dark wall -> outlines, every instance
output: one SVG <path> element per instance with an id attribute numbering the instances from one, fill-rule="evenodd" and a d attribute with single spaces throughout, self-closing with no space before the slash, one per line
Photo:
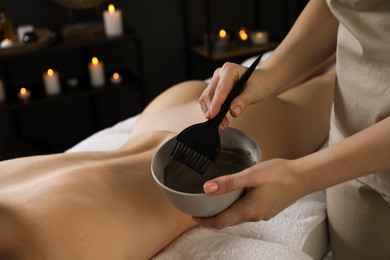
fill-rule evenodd
<path id="1" fill-rule="evenodd" d="M 15 27 L 24 24 L 32 24 L 37 27 L 42 27 L 56 30 L 64 26 L 74 23 L 94 21 L 101 21 L 102 17 L 102 10 L 107 8 L 108 3 L 113 3 L 117 8 L 122 9 L 124 23 L 126 27 L 133 29 L 141 36 L 143 64 L 144 65 L 146 93 L 149 100 L 169 86 L 177 82 L 184 80 L 185 75 L 184 70 L 184 51 L 182 43 L 181 29 L 180 0 L 148 1 L 112 1 L 103 3 L 99 8 L 88 10 L 70 11 L 49 0 L 1 0 L 0 5 L 5 7 L 8 14 L 13 21 Z M 71 22 L 69 18 L 73 18 Z"/>
<path id="2" fill-rule="evenodd" d="M 141 38 L 143 62 L 147 100 L 150 100 L 162 91 L 171 85 L 187 79 L 186 66 L 187 59 L 186 44 L 184 40 L 184 33 L 189 33 L 190 42 L 201 40 L 205 28 L 204 17 L 204 1 L 196 0 L 187 0 L 187 15 L 185 19 L 189 23 L 183 25 L 182 0 L 163 0 L 121 1 L 117 0 L 107 1 L 97 8 L 85 11 L 70 11 L 49 0 L 0 0 L 0 6 L 5 7 L 15 26 L 26 24 L 32 24 L 37 27 L 42 27 L 54 29 L 58 29 L 66 24 L 102 20 L 102 10 L 107 8 L 108 3 L 113 3 L 117 8 L 122 9 L 125 26 L 138 32 Z M 291 23 L 291 16 L 295 15 L 296 4 L 286 0 L 259 1 L 257 13 L 253 9 L 255 0 L 212 0 L 211 7 L 214 28 L 225 27 L 235 28 L 242 27 L 255 27 L 253 20 L 258 14 L 260 16 L 257 26 L 270 31 L 273 39 L 281 39 L 286 32 L 286 24 Z M 288 1 L 290 6 L 287 15 L 285 9 Z"/>

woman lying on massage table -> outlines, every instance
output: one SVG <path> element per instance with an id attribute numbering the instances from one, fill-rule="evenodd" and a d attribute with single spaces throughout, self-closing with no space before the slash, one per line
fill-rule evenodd
<path id="1" fill-rule="evenodd" d="M 205 120 L 197 100 L 206 86 L 202 81 L 191 81 L 176 85 L 163 93 L 146 107 L 124 146 L 117 151 L 103 152 L 87 152 L 67 153 L 21 158 L 0 162 L 0 259 L 145 259 L 150 258 L 166 246 L 182 233 L 196 225 L 193 219 L 174 208 L 161 192 L 155 183 L 150 172 L 151 159 L 159 145 L 189 125 Z M 230 125 L 246 132 L 253 136 L 261 146 L 265 160 L 277 157 L 294 158 L 316 151 L 327 138 L 332 100 L 334 73 L 332 68 L 319 75 L 311 76 L 295 87 L 250 108 L 238 119 L 232 119 Z"/>

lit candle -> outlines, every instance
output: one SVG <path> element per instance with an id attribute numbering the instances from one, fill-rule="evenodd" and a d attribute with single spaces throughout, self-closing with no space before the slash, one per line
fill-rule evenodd
<path id="1" fill-rule="evenodd" d="M 241 28 L 238 33 L 239 38 L 242 42 L 246 42 L 248 40 L 248 36 L 247 32 L 245 28 Z"/>
<path id="2" fill-rule="evenodd" d="M 226 31 L 227 30 L 221 29 L 218 34 L 218 38 L 222 40 L 226 40 L 228 37 L 228 35 Z"/>
<path id="3" fill-rule="evenodd" d="M 28 100 L 30 98 L 31 94 L 31 92 L 27 89 L 23 87 L 19 90 L 18 95 L 19 99 L 24 100 Z"/>
<path id="4" fill-rule="evenodd" d="M 4 100 L 5 100 L 5 91 L 4 84 L 2 80 L 0 80 L 0 102 Z"/>
<path id="5" fill-rule="evenodd" d="M 255 31 L 250 34 L 251 42 L 255 45 L 260 45 L 268 43 L 268 33 L 265 31 Z"/>
<path id="6" fill-rule="evenodd" d="M 13 44 L 12 40 L 11 40 L 7 38 L 5 38 L 2 42 L 1 40 L 0 47 L 3 48 L 7 48 L 12 46 Z"/>
<path id="7" fill-rule="evenodd" d="M 110 80 L 112 84 L 120 84 L 122 82 L 122 78 L 120 74 L 116 72 L 114 73 L 113 73 Z"/>
<path id="8" fill-rule="evenodd" d="M 215 50 L 218 51 L 225 51 L 228 45 L 229 37 L 229 36 L 226 31 L 227 30 L 221 29 L 218 34 L 215 43 Z"/>
<path id="9" fill-rule="evenodd" d="M 115 8 L 113 4 L 108 5 L 108 10 L 103 11 L 104 28 L 105 30 L 106 36 L 111 37 L 115 36 L 119 36 L 123 34 L 123 29 L 122 14 L 121 10 L 115 10 Z"/>
<path id="10" fill-rule="evenodd" d="M 60 80 L 58 72 L 57 72 L 52 69 L 48 69 L 47 72 L 43 73 L 43 79 L 44 83 L 45 91 L 47 95 L 54 95 L 59 94 L 61 89 L 60 84 Z"/>
<path id="11" fill-rule="evenodd" d="M 95 87 L 102 87 L 105 83 L 105 79 L 104 66 L 103 62 L 99 61 L 97 57 L 93 57 L 91 61 L 88 66 L 89 72 L 90 81 L 92 86 Z"/>

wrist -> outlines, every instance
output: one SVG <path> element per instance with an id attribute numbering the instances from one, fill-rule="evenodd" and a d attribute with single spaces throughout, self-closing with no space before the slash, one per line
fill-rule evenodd
<path id="1" fill-rule="evenodd" d="M 260 101 L 266 98 L 279 90 L 280 86 L 279 78 L 278 77 L 274 77 L 275 73 L 274 74 L 272 70 L 266 70 L 261 68 L 257 68 L 259 69 L 256 69 L 251 80 L 252 84 L 253 84 L 255 89 L 256 89 L 257 97 L 255 101 L 255 102 Z"/>
<path id="2" fill-rule="evenodd" d="M 305 196 L 313 192 L 318 191 L 313 187 L 314 181 L 311 180 L 310 170 L 308 172 L 307 167 L 305 167 L 305 163 L 300 159 L 293 159 L 295 160 L 290 160 L 288 161 L 289 167 L 289 171 L 291 174 L 293 182 L 292 188 L 294 186 L 300 198 L 301 197 Z"/>
<path id="3" fill-rule="evenodd" d="M 326 156 L 320 155 L 318 151 L 314 153 L 297 159 L 291 160 L 291 171 L 294 175 L 294 177 L 297 181 L 299 186 L 299 190 L 303 193 L 300 195 L 304 196 L 314 192 L 320 191 L 325 189 L 335 184 L 332 180 L 332 176 L 329 176 L 328 171 L 334 171 L 335 169 L 332 170 L 327 167 L 328 164 L 326 160 Z"/>

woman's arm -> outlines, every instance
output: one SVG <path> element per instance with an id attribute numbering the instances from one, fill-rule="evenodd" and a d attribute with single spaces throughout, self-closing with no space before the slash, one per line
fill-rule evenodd
<path id="1" fill-rule="evenodd" d="M 327 148 L 301 158 L 293 160 L 277 159 L 269 160 L 258 164 L 239 173 L 218 178 L 205 183 L 205 191 L 210 194 L 219 194 L 240 188 L 247 187 L 247 194 L 240 200 L 233 204 L 231 208 L 212 218 L 194 218 L 200 225 L 217 228 L 221 228 L 249 221 L 269 220 L 298 199 L 310 193 L 324 189 L 340 183 L 376 172 L 390 170 L 390 116 L 372 126 Z"/>
<path id="2" fill-rule="evenodd" d="M 335 52 L 336 46 L 338 25 L 339 23 L 330 11 L 325 0 L 310 0 L 307 5 L 286 37 L 274 52 L 261 67 L 261 71 L 272 72 L 273 77 L 270 81 L 271 92 L 296 80 L 326 60 Z"/>
<path id="3" fill-rule="evenodd" d="M 292 163 L 298 177 L 302 183 L 302 188 L 306 194 L 326 188 L 342 182 L 367 175 L 371 173 L 385 171 L 390 169 L 390 117 L 388 117 L 368 128 L 349 137 L 340 142 L 320 151 L 297 160 Z"/>

